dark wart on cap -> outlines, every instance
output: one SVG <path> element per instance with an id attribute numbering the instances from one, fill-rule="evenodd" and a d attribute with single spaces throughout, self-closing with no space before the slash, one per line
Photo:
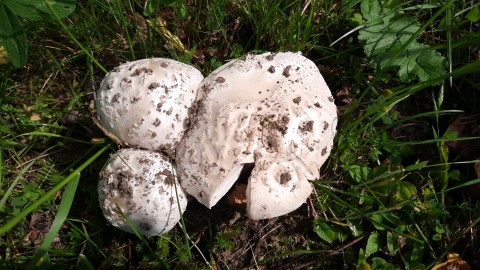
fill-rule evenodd
<path id="1" fill-rule="evenodd" d="M 195 99 L 198 87 L 203 79 L 203 75 L 194 67 L 171 59 L 151 58 L 125 63 L 117 67 L 111 72 L 106 75 L 96 93 L 95 106 L 98 124 L 106 134 L 125 146 L 142 148 L 151 150 L 168 149 L 174 149 L 182 137 L 188 116 L 188 109 Z"/>

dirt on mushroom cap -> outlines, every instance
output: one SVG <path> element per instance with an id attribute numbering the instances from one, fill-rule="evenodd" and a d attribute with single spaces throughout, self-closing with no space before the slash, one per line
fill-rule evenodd
<path id="1" fill-rule="evenodd" d="M 152 151 L 129 148 L 120 150 L 112 156 L 101 173 L 98 188 L 100 206 L 106 219 L 114 226 L 122 230 L 133 233 L 133 230 L 125 219 L 124 215 L 130 218 L 133 223 L 138 226 L 141 233 L 145 235 L 152 236 L 167 232 L 176 225 L 180 218 L 180 213 L 185 211 L 187 204 L 186 194 L 173 177 L 173 168 L 168 159 L 161 154 Z"/>
<path id="2" fill-rule="evenodd" d="M 113 137 L 121 143 L 130 147 L 139 147 L 151 150 L 161 150 L 172 156 L 174 149 L 183 135 L 188 115 L 188 110 L 196 96 L 198 86 L 203 78 L 202 73 L 192 66 L 169 59 L 157 58 L 151 58 L 122 64 L 106 75 L 96 94 L 95 104 L 99 124 L 108 136 Z"/>
<path id="3" fill-rule="evenodd" d="M 332 146 L 335 133 L 337 117 L 336 110 L 331 93 L 316 66 L 309 60 L 297 53 L 269 53 L 260 55 L 248 55 L 245 60 L 235 60 L 219 68 L 203 81 L 195 103 L 191 127 L 177 149 L 178 170 L 181 182 L 184 188 L 206 206 L 211 207 L 223 196 L 234 183 L 241 171 L 243 164 L 256 163 L 252 173 L 249 200 L 256 200 L 256 196 L 254 182 L 265 187 L 268 194 L 261 195 L 274 198 L 284 196 L 281 201 L 280 210 L 275 215 L 293 210 L 302 204 L 313 189 L 307 179 L 319 178 L 318 170 L 328 156 Z M 262 176 L 264 171 L 271 167 L 283 171 L 278 165 L 288 163 L 292 181 L 281 183 L 280 174 L 273 172 L 276 178 Z M 267 218 L 268 214 L 251 214 L 252 218 Z M 279 192 L 273 191 L 280 186 L 285 192 Z M 304 188 L 304 192 L 297 192 L 298 188 Z M 293 199 L 300 202 L 292 203 Z"/>

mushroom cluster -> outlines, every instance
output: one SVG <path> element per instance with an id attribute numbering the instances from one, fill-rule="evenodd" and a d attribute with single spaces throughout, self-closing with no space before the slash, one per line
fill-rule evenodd
<path id="1" fill-rule="evenodd" d="M 128 232 L 133 232 L 132 222 L 142 234 L 152 236 L 167 232 L 177 224 L 187 205 L 187 195 L 174 176 L 175 172 L 171 161 L 175 148 L 182 137 L 187 123 L 188 109 L 194 101 L 198 87 L 203 79 L 202 73 L 192 66 L 169 59 L 155 58 L 128 62 L 117 67 L 105 76 L 95 96 L 95 107 L 97 114 L 95 121 L 105 134 L 125 147 L 112 156 L 100 174 L 98 189 L 100 205 L 105 217 L 112 225 Z"/>
<path id="2" fill-rule="evenodd" d="M 232 61 L 213 72 L 201 83 L 194 107 L 196 115 L 190 120 L 193 124 L 187 132 L 177 149 L 176 159 L 182 186 L 192 195 L 209 208 L 213 206 L 223 197 L 236 181 L 245 165 L 254 163 L 246 191 L 248 216 L 253 219 L 271 218 L 289 213 L 304 203 L 313 189 L 308 180 L 318 178 L 320 166 L 324 163 L 331 150 L 335 133 L 337 118 L 336 109 L 329 89 L 315 64 L 298 53 L 268 53 L 259 55 L 248 55 L 246 59 Z"/>
<path id="3" fill-rule="evenodd" d="M 112 158 L 102 173 L 98 191 L 104 213 L 108 220 L 117 227 L 129 231 L 124 223 L 126 215 L 148 235 L 155 235 L 169 230 L 178 220 L 186 207 L 186 194 L 190 194 L 210 209 L 232 188 L 245 168 L 253 168 L 249 176 L 246 190 L 247 214 L 251 219 L 265 219 L 287 214 L 302 205 L 314 190 L 309 180 L 319 179 L 319 169 L 326 160 L 331 150 L 336 129 L 337 115 L 331 92 L 315 64 L 299 53 L 284 52 L 248 55 L 243 59 L 234 60 L 217 69 L 204 79 L 198 70 L 190 66 L 166 59 L 148 59 L 124 64 L 107 75 L 97 93 L 96 104 L 98 123 L 106 134 L 125 146 L 145 149 L 123 151 L 119 156 L 132 152 L 144 151 L 131 158 Z M 162 153 L 175 160 L 179 181 L 178 186 L 175 178 L 169 178 L 173 170 Z M 133 194 L 138 194 L 144 202 L 140 214 L 134 214 L 139 205 Z M 151 189 L 153 196 L 147 195 L 147 187 Z M 152 214 L 154 208 L 161 213 Z M 153 77 L 158 71 L 160 78 Z"/>

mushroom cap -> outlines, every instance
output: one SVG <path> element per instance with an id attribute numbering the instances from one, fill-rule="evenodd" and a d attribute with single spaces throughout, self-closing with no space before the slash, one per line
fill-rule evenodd
<path id="1" fill-rule="evenodd" d="M 167 153 L 171 154 L 183 135 L 188 115 L 188 109 L 195 99 L 198 87 L 204 76 L 194 67 L 171 59 L 157 58 L 151 58 L 125 63 L 117 67 L 106 75 L 96 93 L 95 104 L 99 125 L 106 134 L 118 142 L 130 147 L 139 147 L 151 150 L 163 150 Z"/>
<path id="2" fill-rule="evenodd" d="M 308 179 L 319 178 L 319 169 L 326 160 L 332 147 L 337 123 L 336 107 L 328 87 L 315 64 L 298 53 L 285 52 L 273 54 L 249 55 L 245 58 L 232 61 L 219 68 L 205 78 L 200 86 L 196 101 L 192 108 L 191 126 L 177 148 L 176 162 L 180 182 L 187 192 L 209 208 L 215 205 L 227 192 L 238 178 L 245 164 L 254 163 L 247 188 L 247 213 L 251 219 L 271 218 L 291 212 L 305 202 L 313 188 Z"/>
<path id="3" fill-rule="evenodd" d="M 113 154 L 100 174 L 100 180 L 98 186 L 98 191 L 100 206 L 106 219 L 114 226 L 122 230 L 133 233 L 133 229 L 124 218 L 125 215 L 136 225 L 141 233 L 148 236 L 154 236 L 170 231 L 180 220 L 180 213 L 184 212 L 187 206 L 187 195 L 175 179 L 173 166 L 166 157 L 159 153 L 147 150 L 128 148 L 120 150 Z"/>

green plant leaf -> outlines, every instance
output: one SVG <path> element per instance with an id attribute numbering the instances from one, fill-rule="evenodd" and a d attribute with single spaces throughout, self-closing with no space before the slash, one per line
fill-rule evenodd
<path id="1" fill-rule="evenodd" d="M 382 215 L 380 214 L 373 214 L 371 217 L 372 224 L 373 224 L 376 229 L 380 230 L 384 230 L 387 228 L 384 225 L 384 219 Z"/>
<path id="2" fill-rule="evenodd" d="M 335 239 L 335 234 L 331 227 L 327 224 L 323 222 L 316 222 L 316 223 L 313 229 L 318 236 L 325 241 L 329 243 L 332 243 Z"/>
<path id="3" fill-rule="evenodd" d="M 410 165 L 405 168 L 405 171 L 412 171 L 422 169 L 426 167 L 427 166 L 427 162 L 425 161 L 421 161 L 423 162 L 418 162 L 414 164 Z"/>
<path id="4" fill-rule="evenodd" d="M 79 264 L 77 265 L 81 266 L 77 268 L 89 269 L 87 270 L 92 270 L 96 269 L 93 265 L 84 254 L 79 254 Z"/>
<path id="5" fill-rule="evenodd" d="M 351 232 L 354 237 L 358 237 L 362 235 L 364 232 L 362 224 L 359 220 L 348 220 L 347 223 Z"/>
<path id="6" fill-rule="evenodd" d="M 387 231 L 387 239 L 386 237 L 387 244 L 387 248 L 390 253 L 390 255 L 394 255 L 399 251 L 401 247 L 398 243 L 398 235 L 389 231 L 388 233 Z"/>
<path id="7" fill-rule="evenodd" d="M 22 17 L 33 20 L 41 20 L 46 18 L 53 19 L 54 17 L 47 6 L 45 2 L 48 1 L 54 10 L 60 18 L 64 18 L 73 12 L 76 4 L 76 0 L 4 0 L 3 3 L 6 6 L 15 14 Z"/>
<path id="8" fill-rule="evenodd" d="M 351 177 L 358 183 L 359 183 L 366 180 L 369 174 L 369 169 L 367 166 L 353 165 L 352 165 L 347 167 L 347 169 Z"/>
<path id="9" fill-rule="evenodd" d="M 460 180 L 460 171 L 458 170 L 452 170 L 454 171 L 450 171 L 448 174 L 449 178 L 456 180 Z"/>
<path id="10" fill-rule="evenodd" d="M 353 18 L 350 18 L 351 21 L 359 25 L 361 25 L 365 23 L 365 21 L 360 13 L 354 13 L 352 17 Z"/>
<path id="11" fill-rule="evenodd" d="M 5 6 L 0 4 L 0 42 L 2 42 L 12 62 L 15 67 L 21 67 L 25 65 L 28 51 L 27 46 L 27 42 L 26 35 L 21 26 L 18 17 L 11 11 Z"/>
<path id="12" fill-rule="evenodd" d="M 445 59 L 442 55 L 426 45 L 418 43 L 416 39 L 411 40 L 421 28 L 416 18 L 410 16 L 402 13 L 398 10 L 382 8 L 379 12 L 374 0 L 366 0 L 362 2 L 362 14 L 372 19 L 376 16 L 382 18 L 382 20 L 372 20 L 367 22 L 365 27 L 359 31 L 358 39 L 363 43 L 365 54 L 369 57 L 373 59 L 375 69 L 378 72 L 393 68 L 398 70 L 398 76 L 402 82 L 409 82 L 415 79 L 422 81 L 426 81 L 446 75 L 445 66 Z M 368 7 L 363 8 L 364 3 L 368 3 Z M 391 58 L 398 53 L 395 59 Z"/>
<path id="13" fill-rule="evenodd" d="M 183 20 L 185 18 L 186 14 L 186 5 L 182 2 L 184 1 L 179 1 L 177 9 L 176 15 L 179 20 Z"/>
<path id="14" fill-rule="evenodd" d="M 480 20 L 480 8 L 477 6 L 476 6 L 472 8 L 465 17 L 465 18 L 469 20 L 470 22 L 475 23 Z"/>
<path id="15" fill-rule="evenodd" d="M 415 195 L 417 191 L 415 186 L 411 183 L 406 181 L 399 181 L 397 184 L 397 190 L 394 196 L 393 197 L 396 202 L 402 202 L 411 198 Z"/>
<path id="16" fill-rule="evenodd" d="M 331 226 L 324 222 L 319 220 L 315 220 L 313 230 L 320 238 L 329 243 L 333 243 L 336 240 L 344 240 L 350 235 L 349 231 L 339 226 L 335 225 Z"/>
<path id="17" fill-rule="evenodd" d="M 372 263 L 371 265 L 372 269 L 379 270 L 394 270 L 395 268 L 393 264 L 389 263 L 382 258 L 378 257 L 376 257 L 372 259 Z"/>
<path id="18" fill-rule="evenodd" d="M 413 245 L 412 254 L 411 252 L 410 261 L 413 262 L 421 262 L 423 258 L 424 254 L 425 245 L 424 243 L 414 242 Z"/>
<path id="19" fill-rule="evenodd" d="M 173 5 L 173 4 L 181 2 L 181 0 L 160 0 L 159 3 L 165 5 L 170 6 L 168 5 Z"/>
<path id="20" fill-rule="evenodd" d="M 388 228 L 388 224 L 398 224 L 400 221 L 400 219 L 395 213 L 391 212 L 383 212 L 385 213 L 381 213 L 373 214 L 370 218 L 370 219 L 377 230 L 385 230 Z"/>
<path id="21" fill-rule="evenodd" d="M 366 249 L 365 250 L 367 254 L 373 254 L 377 252 L 381 247 L 381 243 L 379 235 L 376 231 L 369 236 L 369 237 L 367 241 Z"/>
<path id="22" fill-rule="evenodd" d="M 417 75 L 420 81 L 426 81 L 444 75 L 446 72 L 444 68 L 445 64 L 445 58 L 439 53 L 433 50 L 425 48 L 425 50 L 418 56 L 416 60 L 416 64 L 415 68 L 413 72 Z"/>
<path id="23" fill-rule="evenodd" d="M 360 248 L 357 262 L 356 269 L 357 270 L 370 270 L 372 269 L 369 263 L 367 263 L 365 251 L 361 248 Z"/>
<path id="24" fill-rule="evenodd" d="M 361 2 L 361 6 L 360 6 L 363 17 L 368 20 L 375 19 L 379 17 L 382 13 L 382 7 L 379 0 L 365 0 Z"/>
<path id="25" fill-rule="evenodd" d="M 392 187 L 388 185 L 393 182 L 400 181 L 404 174 L 404 170 L 402 166 L 397 164 L 381 164 L 370 171 L 368 175 L 368 179 L 383 180 L 381 181 L 377 181 L 370 186 L 378 191 L 386 193 L 390 192 Z"/>

